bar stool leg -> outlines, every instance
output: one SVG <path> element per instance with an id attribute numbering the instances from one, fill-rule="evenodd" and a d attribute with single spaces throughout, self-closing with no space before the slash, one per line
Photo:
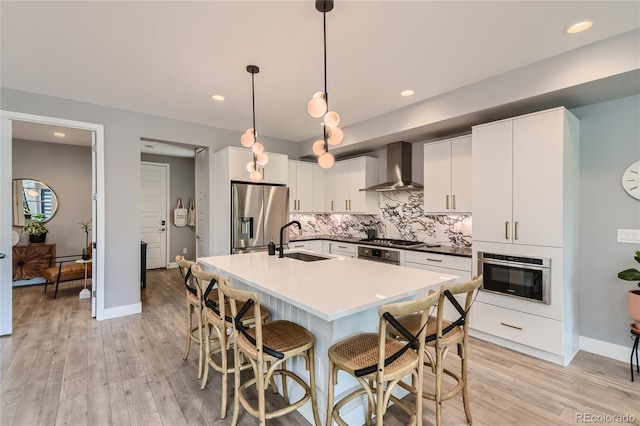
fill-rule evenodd
<path id="1" fill-rule="evenodd" d="M 183 358 L 185 360 L 187 359 L 190 351 L 191 344 L 191 340 L 192 320 L 192 305 L 187 303 L 187 339 L 185 351 Z"/>
<path id="2" fill-rule="evenodd" d="M 313 347 L 308 350 L 309 374 L 309 382 L 311 393 L 311 399 L 313 415 L 314 415 L 315 424 L 319 426 L 321 425 L 318 409 L 316 388 L 315 379 L 315 370 L 314 351 Z"/>

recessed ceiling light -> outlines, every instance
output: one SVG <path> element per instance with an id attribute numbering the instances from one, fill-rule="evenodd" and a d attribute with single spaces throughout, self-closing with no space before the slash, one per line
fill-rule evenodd
<path id="1" fill-rule="evenodd" d="M 570 34 L 576 34 L 587 30 L 593 26 L 594 22 L 594 20 L 590 19 L 585 19 L 587 20 L 582 20 L 571 25 L 566 28 L 565 29 L 565 33 Z"/>
<path id="2" fill-rule="evenodd" d="M 66 136 L 65 133 L 59 132 L 53 132 L 54 136 L 59 137 L 61 138 Z"/>
<path id="3" fill-rule="evenodd" d="M 222 95 L 212 95 L 212 99 L 216 101 L 224 101 L 225 99 L 226 98 Z"/>
<path id="4" fill-rule="evenodd" d="M 412 96 L 414 93 L 414 91 L 412 90 L 405 90 L 401 92 L 400 95 L 404 97 Z"/>

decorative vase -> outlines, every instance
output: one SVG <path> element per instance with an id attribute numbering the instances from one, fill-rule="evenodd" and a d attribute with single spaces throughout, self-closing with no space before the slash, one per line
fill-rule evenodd
<path id="1" fill-rule="evenodd" d="M 636 329 L 640 329 L 640 290 L 630 290 L 628 293 L 628 308 L 629 314 L 634 321 Z"/>
<path id="2" fill-rule="evenodd" d="M 33 243 L 44 243 L 46 240 L 46 233 L 43 233 L 39 235 L 30 235 L 29 238 L 30 242 Z"/>

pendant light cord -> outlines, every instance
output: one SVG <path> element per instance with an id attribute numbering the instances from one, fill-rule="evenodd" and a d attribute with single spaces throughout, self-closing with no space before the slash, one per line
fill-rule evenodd
<path id="1" fill-rule="evenodd" d="M 252 114 L 253 122 L 252 120 L 253 129 L 253 133 L 254 143 L 258 142 L 257 141 L 257 138 L 255 120 L 255 92 L 254 79 L 255 73 L 251 71 L 252 87 Z M 258 166 L 256 160 L 257 162 L 256 154 L 255 154 L 252 149 L 252 155 L 255 169 L 257 170 Z"/>
<path id="2" fill-rule="evenodd" d="M 323 10 L 323 32 L 324 54 L 324 87 L 325 101 L 327 108 L 327 112 L 329 111 L 329 107 L 327 87 L 327 51 L 326 28 L 326 11 Z M 323 137 L 325 148 L 325 152 L 329 152 L 328 144 L 327 131 L 327 127 L 323 120 Z"/>

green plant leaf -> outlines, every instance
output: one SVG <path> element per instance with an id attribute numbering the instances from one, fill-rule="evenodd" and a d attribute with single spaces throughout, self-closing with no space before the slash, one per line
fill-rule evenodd
<path id="1" fill-rule="evenodd" d="M 632 268 L 619 272 L 618 274 L 618 278 L 629 281 L 640 281 L 640 272 L 636 269 Z"/>

